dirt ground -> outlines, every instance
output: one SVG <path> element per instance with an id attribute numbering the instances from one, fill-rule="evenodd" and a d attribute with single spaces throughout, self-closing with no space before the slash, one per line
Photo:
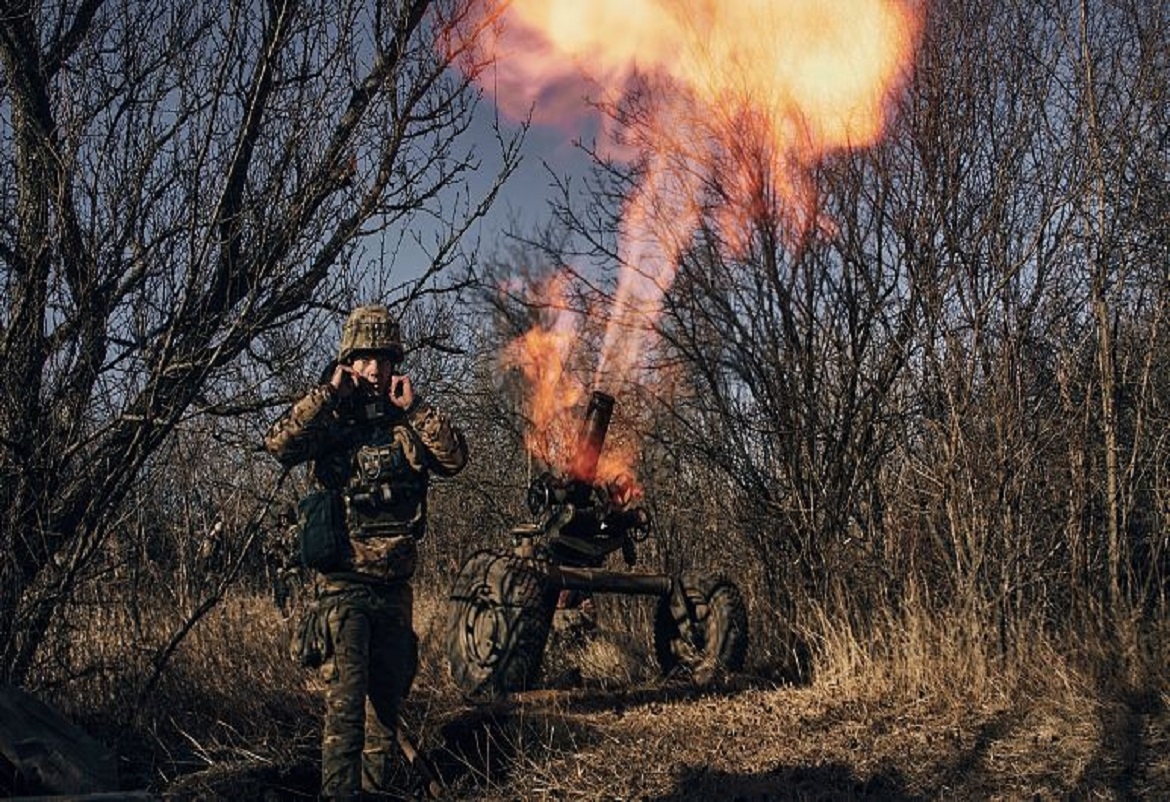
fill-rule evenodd
<path id="1" fill-rule="evenodd" d="M 585 688 L 531 691 L 484 707 L 460 705 L 444 710 L 416 698 L 408 722 L 423 735 L 423 750 L 445 784 L 444 800 L 605 800 L 770 802 L 774 800 L 1023 800 L 1170 800 L 1170 714 L 1165 695 L 1137 698 L 1086 717 L 1069 716 L 1056 705 L 1041 703 L 1017 709 L 959 711 L 925 697 L 912 704 L 836 700 L 819 688 L 778 688 L 743 677 L 703 691 L 682 683 L 659 683 L 617 689 Z M 168 799 L 315 799 L 316 767 L 310 759 L 297 766 L 246 777 L 224 768 L 220 777 L 207 774 L 172 788 Z M 416 776 L 404 768 L 397 781 L 403 798 L 426 799 Z"/>
<path id="2" fill-rule="evenodd" d="M 1170 695 L 1161 690 L 1123 695 L 1114 688 L 1069 687 L 1068 694 L 1051 692 L 1060 682 L 1041 683 L 1035 692 L 981 693 L 892 697 L 859 685 L 843 689 L 823 680 L 799 688 L 747 673 L 722 678 L 702 689 L 685 679 L 659 680 L 648 655 L 626 648 L 597 650 L 598 641 L 584 651 L 550 649 L 545 665 L 545 687 L 479 707 L 462 701 L 433 655 L 407 703 L 404 721 L 446 786 L 444 798 L 456 800 L 726 800 L 748 802 L 779 800 L 1017 800 L 1021 799 L 1170 800 Z M 290 765 L 221 766 L 175 783 L 168 799 L 316 799 L 318 735 L 307 732 Z M 415 773 L 402 768 L 396 780 L 404 798 L 423 798 Z"/>
<path id="3" fill-rule="evenodd" d="M 768 688 L 743 678 L 708 692 L 667 684 L 620 690 L 567 690 L 521 694 L 506 704 L 454 712 L 440 725 L 443 746 L 430 753 L 448 781 L 451 798 L 504 799 L 708 800 L 953 799 L 1170 799 L 1170 720 L 1165 697 L 1137 698 L 1092 718 L 1072 720 L 1040 705 L 1022 709 L 956 711 L 925 698 L 912 705 L 835 700 L 821 689 Z"/>

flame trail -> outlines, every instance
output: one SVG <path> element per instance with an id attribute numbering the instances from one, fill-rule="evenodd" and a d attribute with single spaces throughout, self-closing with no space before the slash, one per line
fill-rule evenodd
<path id="1" fill-rule="evenodd" d="M 880 138 L 886 119 L 886 103 L 907 74 L 922 23 L 912 0 L 483 0 L 485 21 L 474 47 L 496 63 L 489 87 L 499 108 L 519 120 L 532 111 L 535 121 L 574 131 L 589 113 L 585 96 L 614 114 L 603 126 L 602 152 L 637 165 L 641 181 L 624 206 L 619 244 L 622 270 L 593 384 L 615 386 L 636 378 L 664 297 L 673 282 L 678 261 L 701 224 L 712 230 L 727 255 L 743 255 L 760 220 L 777 220 L 793 242 L 820 225 L 811 170 L 824 155 L 840 149 L 869 146 Z M 565 397 L 564 392 L 534 387 L 534 402 Z M 546 370 L 537 382 L 564 378 Z"/>

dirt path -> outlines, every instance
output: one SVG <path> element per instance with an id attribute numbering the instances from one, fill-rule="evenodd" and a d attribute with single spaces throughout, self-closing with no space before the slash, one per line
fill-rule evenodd
<path id="1" fill-rule="evenodd" d="M 431 752 L 448 778 L 453 798 L 508 799 L 770 800 L 805 799 L 1010 799 L 1027 798 L 1170 799 L 1170 726 L 1164 697 L 1151 696 L 1090 716 L 1074 717 L 1057 705 L 1037 704 L 1028 709 L 964 710 L 928 698 L 905 704 L 836 699 L 819 689 L 772 689 L 746 681 L 708 693 L 667 685 L 619 690 L 581 690 L 522 694 L 509 703 L 451 712 L 440 725 L 444 747 Z"/>

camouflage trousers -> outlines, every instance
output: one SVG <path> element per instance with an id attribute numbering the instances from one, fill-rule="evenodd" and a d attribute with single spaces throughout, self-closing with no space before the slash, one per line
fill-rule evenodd
<path id="1" fill-rule="evenodd" d="M 322 748 L 322 797 L 328 799 L 358 799 L 360 793 L 374 794 L 387 792 L 385 780 L 397 750 L 395 733 L 400 705 L 411 687 L 417 667 L 418 645 L 412 626 L 413 592 L 408 582 L 377 586 L 354 582 L 332 582 L 330 591 L 323 595 L 328 630 L 333 644 L 333 656 L 320 667 L 326 686 L 326 707 Z"/>

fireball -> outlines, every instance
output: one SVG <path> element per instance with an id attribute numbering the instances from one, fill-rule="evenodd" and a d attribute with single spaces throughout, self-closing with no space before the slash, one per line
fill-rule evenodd
<path id="1" fill-rule="evenodd" d="M 814 228 L 832 235 L 832 224 L 818 216 L 812 168 L 834 150 L 870 146 L 882 137 L 891 98 L 908 75 L 921 26 L 917 4 L 903 0 L 487 0 L 474 47 L 495 66 L 482 79 L 503 112 L 574 132 L 600 107 L 610 112 L 602 122 L 602 152 L 636 166 L 640 184 L 626 200 L 620 233 L 621 270 L 593 385 L 615 387 L 644 381 L 642 355 L 654 344 L 654 326 L 679 262 L 701 224 L 710 228 L 729 255 L 743 254 L 760 220 L 777 221 L 793 245 Z M 584 391 L 563 386 L 565 373 L 550 363 L 529 370 L 534 409 L 557 397 L 579 403 Z M 528 336 L 529 361 L 565 360 L 560 348 L 573 346 L 574 339 L 548 344 L 556 330 Z"/>

